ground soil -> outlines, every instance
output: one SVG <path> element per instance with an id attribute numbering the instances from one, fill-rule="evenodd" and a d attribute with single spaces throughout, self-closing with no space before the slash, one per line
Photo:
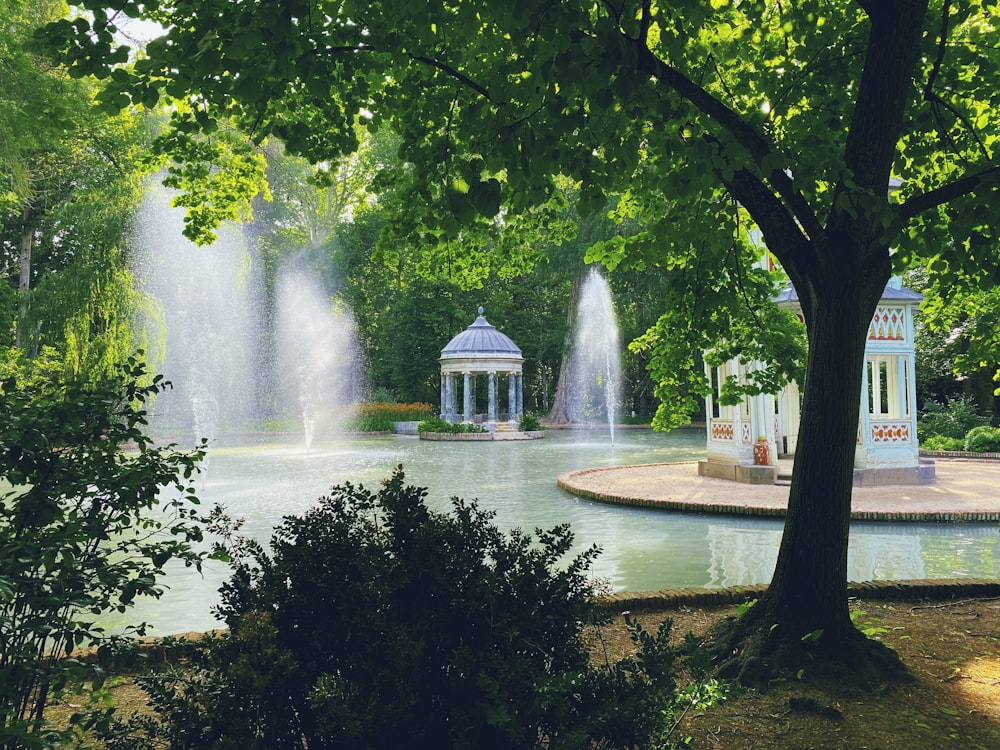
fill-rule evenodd
<path id="1" fill-rule="evenodd" d="M 947 602 L 851 601 L 856 624 L 897 651 L 910 672 L 912 679 L 865 692 L 812 681 L 806 669 L 800 678 L 773 684 L 765 691 L 745 691 L 708 709 L 688 712 L 669 740 L 677 743 L 688 737 L 694 750 L 939 750 L 949 748 L 994 750 L 1000 747 L 1000 599 Z M 647 630 L 654 630 L 665 616 L 674 619 L 673 632 L 678 639 L 687 631 L 703 635 L 713 623 L 736 612 L 734 606 L 631 613 Z M 629 651 L 631 644 L 619 617 L 616 626 L 608 630 L 604 639 L 613 659 Z"/>
<path id="2" fill-rule="evenodd" d="M 800 678 L 773 684 L 765 691 L 746 691 L 704 710 L 689 710 L 669 740 L 677 744 L 689 737 L 693 750 L 941 750 L 947 748 L 994 750 L 1000 747 L 1000 599 L 969 599 L 950 602 L 876 601 L 851 600 L 856 624 L 897 651 L 910 672 L 913 679 L 864 692 L 811 680 L 807 669 Z M 632 612 L 630 616 L 653 632 L 665 616 L 673 619 L 673 633 L 678 642 L 687 631 L 703 635 L 717 620 L 737 613 L 734 606 Z M 604 630 L 600 649 L 615 661 L 633 648 L 621 616 Z M 112 691 L 121 716 L 145 708 L 145 695 L 126 677 L 117 677 Z M 53 707 L 53 718 L 73 710 L 66 705 Z"/>

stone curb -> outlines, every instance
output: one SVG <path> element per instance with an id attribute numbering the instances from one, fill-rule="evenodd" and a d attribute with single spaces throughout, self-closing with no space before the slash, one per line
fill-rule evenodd
<path id="1" fill-rule="evenodd" d="M 702 514 L 715 514 L 751 517 L 784 518 L 787 509 L 782 506 L 747 505 L 735 503 L 674 501 L 675 500 L 642 498 L 595 491 L 575 484 L 574 480 L 590 473 L 606 472 L 629 467 L 600 467 L 569 472 L 557 477 L 557 486 L 571 494 L 598 502 L 674 512 Z M 925 511 L 921 512 L 901 511 L 851 511 L 851 521 L 914 523 L 987 523 L 1000 522 L 1000 510 L 973 512 Z"/>
<path id="2" fill-rule="evenodd" d="M 640 610 L 678 609 L 685 606 L 694 607 L 711 607 L 737 605 L 761 597 L 769 587 L 764 584 L 714 589 L 704 588 L 687 588 L 669 589 L 656 592 L 621 593 L 601 596 L 595 600 L 600 609 L 616 612 Z M 847 586 L 849 597 L 871 600 L 911 601 L 960 599 L 965 598 L 1000 598 L 1000 581 L 989 579 L 923 579 L 917 580 L 851 582 Z"/>

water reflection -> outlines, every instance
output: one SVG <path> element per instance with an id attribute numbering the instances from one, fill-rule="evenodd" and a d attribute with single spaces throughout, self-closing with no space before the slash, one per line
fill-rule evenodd
<path id="1" fill-rule="evenodd" d="M 595 503 L 566 493 L 554 484 L 557 474 L 587 467 L 696 460 L 704 455 L 704 432 L 683 429 L 666 435 L 644 431 L 623 431 L 612 447 L 605 432 L 551 431 L 543 441 L 463 443 L 426 442 L 404 437 L 367 438 L 322 443 L 307 452 L 300 444 L 213 445 L 199 486 L 204 504 L 220 503 L 246 522 L 244 532 L 266 543 L 275 524 L 285 515 L 301 513 L 333 485 L 347 480 L 374 488 L 398 465 L 403 464 L 408 482 L 430 488 L 428 502 L 435 509 L 448 510 L 450 497 L 479 498 L 481 505 L 496 512 L 495 522 L 501 529 L 550 527 L 567 521 L 574 531 L 579 551 L 595 543 L 603 549 L 593 572 L 617 590 L 644 591 L 675 587 L 745 585 L 769 581 L 780 542 L 781 520 L 679 514 Z M 849 557 L 849 577 L 853 580 L 983 576 L 1000 576 L 998 534 L 995 525 L 887 525 L 870 523 L 853 526 Z M 184 568 L 171 571 L 168 593 L 159 601 L 142 603 L 139 616 L 153 623 L 158 634 L 207 629 L 218 624 L 210 613 L 227 570 L 216 563 L 202 577 Z"/>

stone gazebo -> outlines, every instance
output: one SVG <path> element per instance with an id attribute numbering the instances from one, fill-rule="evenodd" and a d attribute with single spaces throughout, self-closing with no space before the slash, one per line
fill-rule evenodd
<path id="1" fill-rule="evenodd" d="M 494 423 L 499 422 L 499 383 L 502 376 L 507 378 L 507 420 L 517 423 L 523 414 L 522 352 L 510 338 L 499 331 L 483 317 L 483 308 L 479 306 L 477 319 L 466 329 L 451 339 L 441 352 L 439 360 L 441 367 L 441 418 L 451 422 L 476 422 L 475 378 L 479 375 L 488 376 L 488 406 L 485 421 Z M 461 377 L 462 411 L 458 412 L 458 382 Z"/>

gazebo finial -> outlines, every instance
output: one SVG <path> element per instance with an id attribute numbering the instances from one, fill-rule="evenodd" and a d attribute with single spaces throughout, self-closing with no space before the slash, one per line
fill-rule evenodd
<path id="1" fill-rule="evenodd" d="M 483 316 L 484 312 L 484 309 L 482 305 L 481 304 L 478 308 L 478 314 L 479 316 Z"/>

